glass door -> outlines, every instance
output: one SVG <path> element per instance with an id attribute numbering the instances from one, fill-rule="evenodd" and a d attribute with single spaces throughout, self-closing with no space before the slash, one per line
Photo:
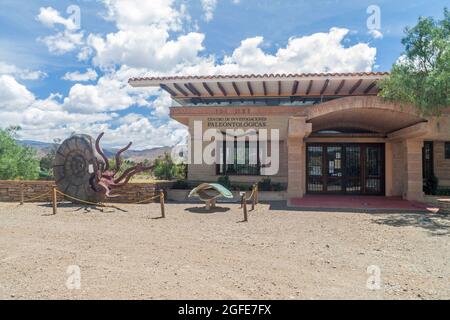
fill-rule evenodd
<path id="1" fill-rule="evenodd" d="M 384 158 L 384 144 L 359 144 L 355 143 L 343 144 L 331 144 L 324 143 L 320 144 L 307 144 L 307 192 L 312 193 L 364 194 L 375 195 L 380 195 L 384 194 L 384 181 L 385 177 Z"/>
<path id="2" fill-rule="evenodd" d="M 342 184 L 343 170 L 342 166 L 343 166 L 342 160 L 343 156 L 343 151 L 342 153 L 343 147 L 341 146 L 327 146 L 326 161 L 326 177 L 325 175 L 326 183 L 326 192 L 337 193 L 342 192 Z"/>
<path id="3" fill-rule="evenodd" d="M 345 146 L 345 166 L 344 164 L 345 170 L 345 193 L 353 193 L 357 194 L 362 192 L 361 169 L 361 145 L 354 144 Z"/>
<path id="4" fill-rule="evenodd" d="M 376 144 L 372 145 L 368 144 L 365 147 L 365 154 L 364 159 L 365 165 L 364 186 L 365 188 L 364 193 L 369 194 L 381 194 L 384 190 L 384 148 L 380 145 Z"/>
<path id="5" fill-rule="evenodd" d="M 324 157 L 323 146 L 309 145 L 307 148 L 307 191 L 312 193 L 317 192 L 324 192 L 324 180 L 323 169 Z"/>

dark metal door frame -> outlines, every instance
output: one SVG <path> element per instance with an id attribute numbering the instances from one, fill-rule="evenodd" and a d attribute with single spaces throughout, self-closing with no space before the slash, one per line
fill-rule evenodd
<path id="1" fill-rule="evenodd" d="M 307 143 L 306 150 L 306 187 L 307 193 L 334 194 L 371 195 L 385 195 L 385 145 L 382 143 Z M 329 172 L 328 147 L 341 147 L 341 168 L 342 174 L 340 177 L 340 191 L 328 191 Z M 321 168 L 322 172 L 322 176 L 311 176 L 309 169 L 309 147 L 319 147 L 322 151 L 322 163 Z M 347 161 L 347 147 L 359 147 L 359 163 L 360 171 L 359 180 L 357 176 L 351 177 L 348 175 L 349 169 Z M 369 176 L 369 172 L 366 167 L 371 164 L 367 160 L 366 154 L 371 147 L 376 147 L 378 158 L 373 169 L 380 171 L 380 176 Z M 347 191 L 350 180 L 359 183 L 359 191 Z M 310 190 L 310 182 L 314 183 L 322 183 L 322 190 Z M 373 188 L 377 189 L 374 192 Z M 372 185 L 372 191 L 370 187 Z"/>
<path id="2" fill-rule="evenodd" d="M 434 158 L 433 141 L 426 141 L 425 140 L 422 154 L 423 172 L 423 179 L 431 179 L 434 175 Z"/>

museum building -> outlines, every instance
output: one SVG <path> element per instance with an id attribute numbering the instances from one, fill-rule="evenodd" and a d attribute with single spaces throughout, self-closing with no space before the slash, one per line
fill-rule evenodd
<path id="1" fill-rule="evenodd" d="M 253 129 L 257 133 L 263 129 L 279 129 L 279 170 L 268 178 L 287 187 L 286 200 L 301 198 L 306 194 L 335 194 L 399 196 L 409 200 L 422 200 L 424 184 L 436 176 L 441 187 L 450 186 L 450 110 L 445 110 L 441 116 L 428 118 L 419 115 L 412 106 L 398 104 L 386 101 L 379 97 L 376 82 L 390 74 L 383 72 L 362 72 L 358 73 L 282 74 L 154 77 L 133 78 L 128 81 L 132 87 L 160 87 L 172 96 L 173 106 L 170 110 L 171 117 L 189 128 L 191 139 L 195 139 L 193 132 L 195 123 L 201 121 L 203 130 L 214 128 L 221 130 L 232 129 Z M 223 145 L 220 157 L 224 159 L 224 164 L 188 164 L 188 177 L 189 181 L 214 182 L 221 176 L 227 175 L 233 183 L 255 183 L 265 178 L 263 167 L 259 162 L 254 163 L 249 160 L 253 154 L 259 159 L 261 147 L 251 148 L 247 142 L 241 151 L 226 150 L 227 146 Z M 231 153 L 242 154 L 242 160 L 230 163 L 225 158 Z M 201 141 L 205 147 L 211 141 Z"/>

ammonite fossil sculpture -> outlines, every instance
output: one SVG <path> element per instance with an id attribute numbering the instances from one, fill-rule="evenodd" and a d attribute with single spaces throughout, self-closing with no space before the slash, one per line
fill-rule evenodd
<path id="1" fill-rule="evenodd" d="M 124 171 L 121 175 L 117 177 L 121 166 L 121 154 L 130 148 L 132 144 L 131 142 L 125 147 L 119 150 L 115 156 L 115 167 L 110 169 L 109 161 L 100 146 L 100 141 L 105 133 L 101 133 L 94 142 L 92 136 L 81 134 L 73 135 L 62 143 L 57 151 L 53 165 L 54 174 L 58 190 L 72 197 L 85 201 L 94 202 L 98 202 L 102 201 L 106 198 L 111 198 L 117 196 L 112 194 L 113 190 L 121 187 L 127 184 L 134 175 L 144 171 L 152 170 L 153 166 L 146 167 L 141 163 Z"/>

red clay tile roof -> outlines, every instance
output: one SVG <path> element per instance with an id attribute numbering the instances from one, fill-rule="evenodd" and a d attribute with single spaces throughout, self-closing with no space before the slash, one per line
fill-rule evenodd
<path id="1" fill-rule="evenodd" d="M 205 80 L 228 79 L 236 79 L 259 78 L 296 78 L 319 77 L 342 77 L 349 76 L 353 77 L 362 76 L 387 76 L 391 73 L 387 72 L 350 72 L 346 73 L 310 73 L 288 74 L 261 74 L 239 75 L 210 75 L 200 76 L 196 75 L 192 76 L 174 76 L 152 77 L 137 77 L 129 79 L 129 82 L 134 81 L 166 81 L 189 80 Z"/>

